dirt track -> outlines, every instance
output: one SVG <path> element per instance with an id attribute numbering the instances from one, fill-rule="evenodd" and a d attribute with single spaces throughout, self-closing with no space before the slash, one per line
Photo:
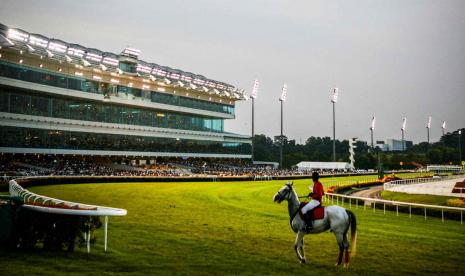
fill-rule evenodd
<path id="1" fill-rule="evenodd" d="M 359 191 L 352 194 L 350 195 L 355 196 L 369 198 L 380 198 L 380 195 L 383 190 L 383 186 L 376 186 L 365 190 Z"/>

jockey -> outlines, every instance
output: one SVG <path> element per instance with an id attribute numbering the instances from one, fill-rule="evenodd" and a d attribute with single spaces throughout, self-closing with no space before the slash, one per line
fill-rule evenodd
<path id="1" fill-rule="evenodd" d="M 309 203 L 304 206 L 301 211 L 304 216 L 306 221 L 309 221 L 308 217 L 309 217 L 311 213 L 310 211 L 317 207 L 321 205 L 321 201 L 324 194 L 324 191 L 323 186 L 319 181 L 319 176 L 318 172 L 313 172 L 312 176 L 313 184 L 312 192 L 309 195 L 312 199 Z M 311 225 L 308 226 L 311 228 Z"/>

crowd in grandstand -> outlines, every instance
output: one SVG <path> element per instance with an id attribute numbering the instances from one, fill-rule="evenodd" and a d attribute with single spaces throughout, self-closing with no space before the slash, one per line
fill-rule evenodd
<path id="1" fill-rule="evenodd" d="M 94 157 L 71 156 L 55 155 L 2 155 L 0 158 L 0 176 L 6 177 L 11 176 L 122 176 L 159 176 L 163 177 L 182 176 L 216 176 L 225 177 L 232 176 L 259 177 L 271 177 L 308 174 L 312 172 L 300 171 L 296 169 L 279 169 L 271 165 L 253 165 L 248 161 L 237 159 L 238 160 L 206 159 L 193 159 L 171 158 L 148 160 L 137 160 L 129 159 L 125 160 L 105 159 Z M 329 171 L 320 171 L 321 174 L 333 174 L 339 172 Z"/>

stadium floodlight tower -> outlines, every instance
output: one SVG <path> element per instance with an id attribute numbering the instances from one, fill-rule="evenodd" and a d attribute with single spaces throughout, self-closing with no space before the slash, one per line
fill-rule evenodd
<path id="1" fill-rule="evenodd" d="M 251 137 L 252 135 L 251 153 L 252 165 L 254 161 L 254 141 L 253 143 L 254 137 L 254 104 L 255 100 L 257 97 L 259 87 L 259 83 L 258 79 L 255 79 L 251 95 L 250 96 L 251 100 L 252 98 L 252 110 L 251 114 L 252 118 L 252 122 Z"/>
<path id="2" fill-rule="evenodd" d="M 427 142 L 429 146 L 430 143 L 430 134 L 431 122 L 432 118 L 430 115 L 428 118 L 427 126 L 426 124 L 427 134 Z"/>
<path id="3" fill-rule="evenodd" d="M 336 162 L 336 150 L 335 133 L 335 105 L 337 101 L 338 97 L 338 88 L 334 88 L 333 91 L 331 98 L 331 101 L 333 105 L 333 162 Z"/>
<path id="4" fill-rule="evenodd" d="M 286 99 L 287 93 L 287 84 L 284 83 L 282 89 L 282 93 L 280 98 L 279 98 L 281 109 L 281 124 L 280 143 L 280 167 L 282 170 L 283 166 L 283 139 L 284 141 L 283 134 L 283 104 Z"/>
<path id="5" fill-rule="evenodd" d="M 375 128 L 376 117 L 374 116 L 373 115 L 370 129 L 371 137 L 371 146 L 373 152 L 374 150 L 374 145 L 373 132 Z"/>
<path id="6" fill-rule="evenodd" d="M 442 136 L 446 135 L 445 134 L 446 125 L 446 121 L 443 121 L 441 128 L 442 128 Z"/>
<path id="7" fill-rule="evenodd" d="M 406 126 L 407 120 L 404 116 L 401 129 L 402 135 L 402 151 L 405 151 L 404 133 L 406 129 Z"/>

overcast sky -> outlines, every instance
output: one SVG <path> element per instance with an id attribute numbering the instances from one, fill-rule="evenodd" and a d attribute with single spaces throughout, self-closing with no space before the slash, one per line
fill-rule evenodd
<path id="1" fill-rule="evenodd" d="M 288 97 L 284 108 L 285 126 L 284 133 L 292 139 L 303 142 L 310 136 L 332 136 L 332 108 L 329 98 L 332 87 L 338 87 L 340 92 L 336 110 L 336 136 L 340 139 L 355 137 L 368 142 L 370 121 L 374 114 L 378 119 L 374 139 L 400 138 L 402 118 L 407 117 L 406 140 L 426 141 L 426 124 L 428 115 L 432 116 L 431 140 L 438 140 L 441 134 L 441 122 L 446 119 L 448 131 L 465 126 L 465 1 L 440 0 L 330 1 L 240 1 L 212 0 L 182 1 L 178 0 L 164 1 L 35 1 L 1 0 L 0 5 L 0 22 L 9 26 L 118 54 L 128 45 L 142 50 L 141 59 L 195 73 L 243 88 L 250 93 L 255 78 L 259 79 L 261 84 L 256 105 L 256 132 L 271 136 L 280 135 L 280 108 L 278 100 L 283 81 L 288 84 Z M 250 135 L 251 123 L 251 101 L 237 102 L 236 119 L 226 121 L 226 131 Z"/>

